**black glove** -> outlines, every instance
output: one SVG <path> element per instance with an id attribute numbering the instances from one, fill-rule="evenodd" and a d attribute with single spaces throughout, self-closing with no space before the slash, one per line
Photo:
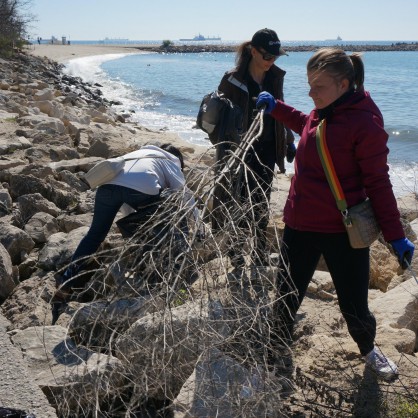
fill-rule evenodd
<path id="1" fill-rule="evenodd" d="M 294 143 L 289 143 L 287 146 L 286 155 L 286 159 L 288 163 L 292 163 L 295 157 L 296 153 L 296 147 Z"/>

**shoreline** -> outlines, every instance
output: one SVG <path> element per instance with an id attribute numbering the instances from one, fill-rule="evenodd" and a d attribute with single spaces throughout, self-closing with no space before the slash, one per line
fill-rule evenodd
<path id="1" fill-rule="evenodd" d="M 99 55 L 122 54 L 137 54 L 142 52 L 138 49 L 142 46 L 120 46 L 111 45 L 113 46 L 95 45 L 60 45 L 42 44 L 40 45 L 31 45 L 25 49 L 25 53 L 39 57 L 44 57 L 62 64 L 73 59 Z"/>
<path id="2" fill-rule="evenodd" d="M 191 53 L 214 52 L 235 52 L 239 45 L 177 45 L 164 48 L 160 45 L 155 45 L 133 44 L 128 45 L 74 44 L 69 45 L 33 44 L 25 48 L 26 53 L 36 56 L 43 57 L 63 63 L 73 59 L 97 55 L 120 54 L 135 54 L 147 52 L 172 53 Z M 346 51 L 359 52 L 412 51 L 410 52 L 418 51 L 418 42 L 410 43 L 399 42 L 388 45 L 355 45 L 351 44 L 345 45 L 331 45 L 334 47 L 340 47 Z M 316 45 L 302 45 L 300 46 L 286 46 L 286 52 L 308 52 L 317 50 L 320 47 Z"/>

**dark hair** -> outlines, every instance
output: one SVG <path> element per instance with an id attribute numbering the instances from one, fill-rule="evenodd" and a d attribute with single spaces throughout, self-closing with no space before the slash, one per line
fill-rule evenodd
<path id="1" fill-rule="evenodd" d="M 345 79 L 348 79 L 349 83 L 349 88 L 354 88 L 359 91 L 364 90 L 364 65 L 360 53 L 354 53 L 350 55 L 347 55 L 344 50 L 337 48 L 320 48 L 309 60 L 307 66 L 307 71 L 326 71 L 331 76 L 338 81 Z"/>
<path id="2" fill-rule="evenodd" d="M 160 148 L 172 154 L 177 157 L 180 161 L 182 171 L 184 168 L 184 161 L 183 156 L 180 150 L 176 147 L 168 143 L 166 143 L 162 145 L 161 144 Z"/>
<path id="3" fill-rule="evenodd" d="M 239 45 L 236 54 L 235 63 L 237 68 L 240 68 L 243 63 L 245 62 L 245 63 L 249 62 L 252 57 L 251 52 L 251 41 L 247 41 Z"/>

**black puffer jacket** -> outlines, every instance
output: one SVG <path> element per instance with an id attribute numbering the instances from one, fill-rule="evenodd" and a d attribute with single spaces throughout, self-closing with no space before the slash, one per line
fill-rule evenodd
<path id="1" fill-rule="evenodd" d="M 249 127 L 249 123 L 250 119 L 248 110 L 249 106 L 249 94 L 247 85 L 249 74 L 248 69 L 249 59 L 239 67 L 226 72 L 221 81 L 218 90 L 224 93 L 227 98 L 231 100 L 233 104 L 237 105 L 243 110 L 243 132 L 246 132 Z M 279 168 L 281 173 L 285 173 L 285 165 L 284 161 L 286 154 L 287 144 L 294 142 L 294 136 L 291 130 L 287 128 L 280 121 L 275 121 L 276 164 Z M 273 89 L 270 93 L 277 99 L 283 100 L 283 86 L 285 71 L 273 64 L 266 75 L 271 81 Z"/>

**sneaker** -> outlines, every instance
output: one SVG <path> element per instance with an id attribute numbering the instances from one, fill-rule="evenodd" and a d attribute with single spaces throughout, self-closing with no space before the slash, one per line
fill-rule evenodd
<path id="1" fill-rule="evenodd" d="M 375 372 L 381 377 L 387 380 L 390 380 L 394 378 L 398 375 L 398 369 L 395 363 L 383 355 L 383 354 L 378 348 L 374 347 L 374 349 L 365 356 L 366 367 L 368 367 Z"/>

